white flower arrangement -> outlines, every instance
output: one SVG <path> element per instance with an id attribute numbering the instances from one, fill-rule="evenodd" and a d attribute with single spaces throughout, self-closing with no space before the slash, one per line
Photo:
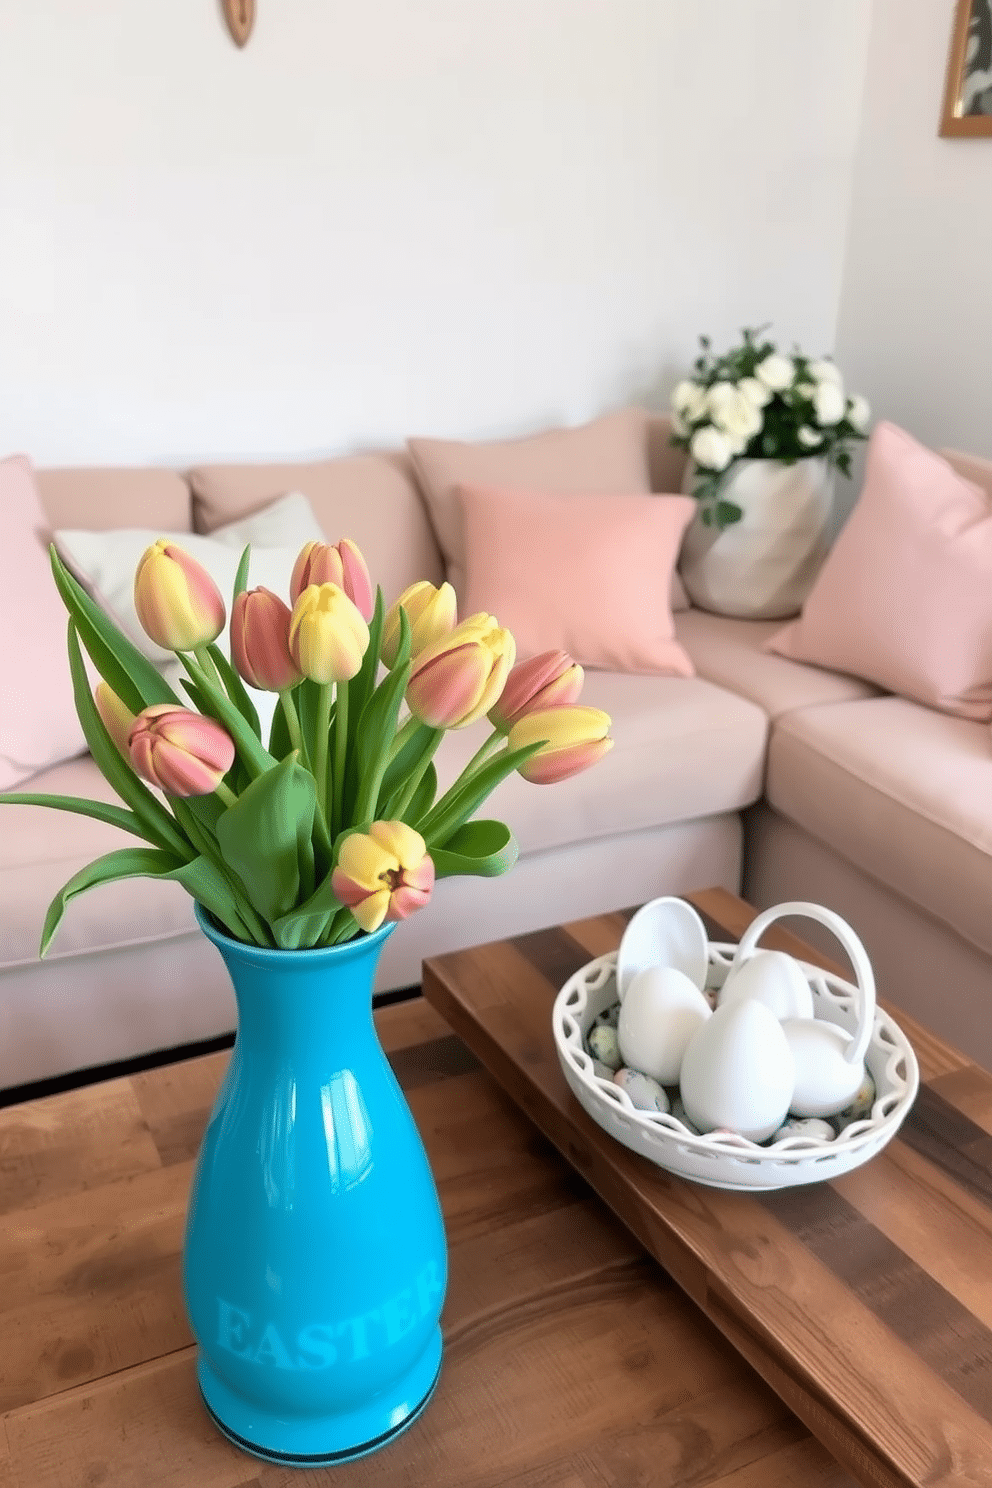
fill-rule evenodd
<path id="1" fill-rule="evenodd" d="M 694 377 L 678 382 L 672 393 L 672 443 L 690 453 L 695 466 L 694 496 L 699 500 L 702 523 L 723 528 L 741 519 L 741 508 L 720 496 L 724 477 L 737 459 L 769 459 L 789 464 L 812 457 L 823 457 L 845 474 L 850 474 L 850 442 L 867 437 L 871 409 L 863 396 L 847 394 L 841 373 L 830 358 L 811 359 L 798 352 L 783 354 L 763 336 L 764 328 L 742 330 L 742 343 L 719 356 L 711 355 L 709 337 L 700 336 L 702 351 L 693 366 Z"/>

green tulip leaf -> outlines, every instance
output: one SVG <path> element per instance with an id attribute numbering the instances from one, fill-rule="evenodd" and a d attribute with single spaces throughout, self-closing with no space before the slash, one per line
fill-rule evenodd
<path id="1" fill-rule="evenodd" d="M 155 667 L 119 630 L 82 588 L 62 562 L 53 544 L 50 548 L 51 564 L 56 585 L 82 641 L 98 672 L 133 714 L 152 704 L 178 701 L 175 693 Z"/>
<path id="2" fill-rule="evenodd" d="M 519 847 L 511 831 L 504 823 L 493 820 L 474 820 L 464 824 L 449 837 L 445 847 L 431 849 L 437 879 L 458 875 L 490 877 L 502 875 L 513 867 L 519 855 Z"/>
<path id="3" fill-rule="evenodd" d="M 377 587 L 373 616 L 369 624 L 369 642 L 359 671 L 349 684 L 352 711 L 349 722 L 349 750 L 357 736 L 357 721 L 366 703 L 374 690 L 379 668 L 384 620 L 384 604 L 381 586 Z"/>
<path id="4" fill-rule="evenodd" d="M 273 929 L 278 945 L 284 949 L 310 948 L 319 943 L 341 906 L 331 890 L 329 873 L 307 900 L 273 922 Z"/>
<path id="5" fill-rule="evenodd" d="M 433 852 L 435 846 L 444 847 L 452 834 L 470 818 L 482 803 L 504 779 L 544 746 L 541 740 L 515 751 L 503 750 L 485 764 L 464 783 L 457 782 L 416 827 L 424 837 L 429 851 Z"/>
<path id="6" fill-rule="evenodd" d="M 247 590 L 251 551 L 250 543 L 244 549 L 241 556 L 235 578 L 232 597 L 232 613 L 234 603 L 240 595 Z"/>
<path id="7" fill-rule="evenodd" d="M 105 883 L 132 877 L 163 877 L 184 866 L 182 861 L 173 854 L 152 848 L 123 848 L 105 855 L 88 864 L 71 878 L 58 892 L 47 909 L 41 937 L 40 956 L 45 955 L 60 924 L 68 903 L 75 897 L 89 889 Z"/>
<path id="8" fill-rule="evenodd" d="M 154 844 L 183 858 L 190 857 L 190 848 L 171 814 L 142 782 L 128 763 L 124 760 L 103 724 L 91 693 L 74 621 L 68 621 L 67 643 L 75 706 L 86 741 L 94 760 L 104 776 L 126 805 L 131 807 L 144 829 L 143 835 Z"/>
<path id="9" fill-rule="evenodd" d="M 179 866 L 161 876 L 178 882 L 237 939 L 250 943 L 271 946 L 272 938 L 266 934 L 260 939 L 256 925 L 254 935 L 242 915 L 239 895 L 218 865 L 202 854 L 190 862 Z"/>
<path id="10" fill-rule="evenodd" d="M 236 802 L 218 817 L 216 832 L 223 858 L 243 882 L 252 907 L 271 924 L 295 908 L 301 893 L 310 894 L 313 884 L 313 850 L 311 842 L 316 806 L 316 789 L 313 776 L 300 765 L 294 753 L 252 782 Z"/>

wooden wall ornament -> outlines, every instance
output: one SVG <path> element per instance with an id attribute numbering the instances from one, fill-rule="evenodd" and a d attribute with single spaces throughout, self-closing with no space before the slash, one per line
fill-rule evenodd
<path id="1" fill-rule="evenodd" d="M 239 47 L 243 47 L 247 42 L 251 34 L 255 19 L 255 0 L 222 0 L 224 13 L 232 38 Z"/>

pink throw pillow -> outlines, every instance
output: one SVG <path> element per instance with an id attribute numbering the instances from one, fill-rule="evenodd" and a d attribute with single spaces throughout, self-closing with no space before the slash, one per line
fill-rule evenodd
<path id="1" fill-rule="evenodd" d="M 29 459 L 19 455 L 0 460 L 0 634 L 6 637 L 0 678 L 0 789 L 8 789 L 44 768 L 84 752 L 87 746 L 75 711 L 66 647 L 68 616 L 54 584 L 47 548 L 50 535 Z"/>
<path id="2" fill-rule="evenodd" d="M 563 649 L 585 666 L 631 673 L 694 676 L 694 667 L 675 637 L 668 588 L 682 536 L 696 508 L 689 497 L 638 495 L 566 495 L 463 486 L 458 492 L 463 512 L 466 574 L 463 616 L 486 610 L 513 632 L 521 659 L 549 649 Z"/>
<path id="3" fill-rule="evenodd" d="M 790 658 L 852 674 L 896 694 L 957 716 L 977 720 L 992 720 L 992 498 L 981 487 L 957 474 L 948 462 L 891 423 L 881 423 L 870 438 L 862 495 L 825 561 L 799 618 L 766 642 L 766 649 Z"/>
<path id="4" fill-rule="evenodd" d="M 643 408 L 629 407 L 609 412 L 581 426 L 546 430 L 530 436 L 488 442 L 411 438 L 406 443 L 446 567 L 464 612 L 465 557 L 461 510 L 456 492 L 461 486 L 542 491 L 555 494 L 650 493 L 649 438 L 652 420 Z M 689 602 L 677 571 L 672 571 L 671 608 L 688 609 Z"/>

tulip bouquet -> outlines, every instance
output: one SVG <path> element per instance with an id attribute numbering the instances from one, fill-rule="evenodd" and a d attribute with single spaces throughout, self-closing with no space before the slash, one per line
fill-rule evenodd
<path id="1" fill-rule="evenodd" d="M 488 795 L 514 770 L 533 783 L 555 783 L 591 765 L 612 747 L 608 714 L 576 704 L 584 674 L 565 652 L 550 652 L 516 666 L 514 637 L 487 613 L 458 622 L 452 586 L 414 583 L 387 609 L 354 542 L 308 543 L 293 566 L 288 603 L 266 588 L 248 589 L 250 549 L 244 551 L 235 582 L 230 625 L 230 660 L 216 643 L 228 619 L 224 600 L 208 573 L 178 546 L 162 538 L 144 553 L 135 575 L 135 609 L 147 634 L 183 664 L 185 701 L 107 617 L 51 550 L 54 579 L 69 613 L 68 644 L 76 707 L 93 758 L 124 804 L 26 792 L 0 796 L 6 804 L 35 804 L 83 814 L 125 829 L 149 845 L 112 851 L 75 874 L 52 901 L 43 927 L 41 953 L 46 953 L 70 899 L 91 887 L 127 877 L 148 876 L 179 881 L 227 933 L 244 942 L 290 950 L 337 944 L 407 916 L 428 902 L 436 879 L 453 874 L 498 875 L 513 867 L 518 846 L 505 823 L 472 819 Z M 440 795 L 433 757 L 444 734 L 488 717 L 492 730 L 453 784 Z M 266 740 L 247 685 L 279 695 Z M 101 680 L 92 694 L 81 651 L 85 648 Z"/>
<path id="2" fill-rule="evenodd" d="M 849 441 L 866 438 L 870 414 L 868 402 L 861 396 L 846 394 L 842 377 L 832 359 L 810 359 L 801 354 L 783 355 L 763 336 L 764 328 L 742 330 L 742 344 L 719 356 L 711 355 L 709 338 L 700 336 L 702 352 L 694 364 L 694 378 L 678 382 L 672 393 L 672 443 L 690 452 L 695 466 L 693 494 L 700 503 L 701 522 L 721 529 L 741 519 L 741 507 L 720 497 L 721 478 L 737 458 L 773 459 L 787 464 L 822 455 L 845 474 L 850 474 Z"/>

